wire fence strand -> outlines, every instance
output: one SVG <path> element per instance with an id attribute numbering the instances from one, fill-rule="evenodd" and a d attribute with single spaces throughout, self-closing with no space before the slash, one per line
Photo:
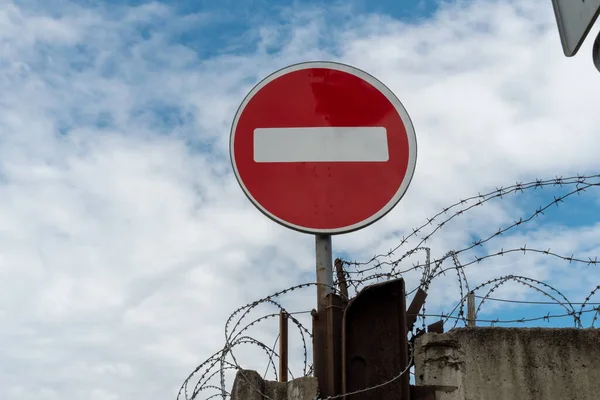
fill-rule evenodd
<path id="1" fill-rule="evenodd" d="M 509 258 L 526 257 L 541 265 L 580 266 L 570 271 L 574 274 L 585 274 L 587 283 L 598 278 L 598 260 L 596 256 L 580 255 L 545 247 L 522 244 L 516 246 L 491 248 L 501 237 L 512 238 L 510 234 L 543 217 L 552 208 L 564 209 L 567 202 L 600 186 L 600 175 L 577 175 L 514 184 L 460 200 L 445 208 L 399 239 L 398 244 L 386 252 L 377 254 L 364 261 L 343 260 L 343 269 L 337 279 L 343 279 L 351 297 L 367 286 L 379 282 L 399 278 L 415 283 L 413 287 L 407 287 L 407 296 L 412 296 L 419 288 L 429 293 L 435 284 L 442 281 L 446 286 L 452 279 L 456 288 L 456 302 L 446 298 L 443 304 L 451 304 L 449 313 L 426 311 L 439 308 L 428 299 L 427 309 L 424 305 L 418 316 L 423 331 L 428 319 L 452 324 L 451 328 L 468 325 L 465 307 L 468 295 L 472 293 L 478 304 L 473 319 L 477 325 L 502 326 L 522 326 L 533 323 L 542 326 L 552 323 L 579 328 L 594 327 L 600 315 L 600 284 L 594 283 L 583 296 L 571 301 L 563 290 L 537 277 L 511 273 L 481 279 L 483 266 L 491 268 Z M 261 351 L 265 358 L 265 369 L 276 378 L 280 375 L 276 361 L 279 356 L 273 345 L 269 346 L 254 335 L 255 329 L 266 326 L 272 331 L 276 325 L 272 320 L 282 312 L 288 313 L 290 322 L 296 326 L 301 349 L 297 356 L 302 371 L 295 376 L 310 376 L 313 371 L 308 343 L 312 342 L 311 330 L 300 321 L 310 310 L 288 311 L 284 305 L 285 296 L 312 288 L 317 283 L 303 283 L 277 292 L 236 309 L 225 323 L 223 348 L 198 366 L 184 381 L 177 396 L 178 400 L 198 399 L 201 394 L 206 399 L 217 397 L 229 399 L 231 382 L 226 376 L 243 369 L 233 350 L 242 346 L 252 346 Z M 549 187 L 554 189 L 541 195 L 547 199 L 541 205 L 493 231 L 475 238 L 461 247 L 452 249 L 435 249 L 426 245 L 452 224 L 492 201 L 516 201 L 516 197 L 533 192 L 539 194 Z M 387 384 L 410 372 L 407 368 L 391 380 L 347 395 L 372 390 Z M 339 281 L 335 280 L 331 291 L 341 295 Z M 501 292 L 519 293 L 520 298 L 508 298 Z M 600 248 L 600 243 L 592 244 L 591 248 Z M 494 311 L 502 315 L 490 316 Z M 326 398 L 333 400 L 340 396 Z"/>

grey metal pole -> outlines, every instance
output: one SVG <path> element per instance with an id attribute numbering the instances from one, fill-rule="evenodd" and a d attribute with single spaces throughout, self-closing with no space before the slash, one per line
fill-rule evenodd
<path id="1" fill-rule="evenodd" d="M 332 247 L 331 235 L 316 235 L 316 264 L 317 286 L 317 298 L 318 312 L 324 311 L 327 306 L 327 300 L 326 296 L 332 292 L 333 280 L 333 270 Z M 320 314 L 324 316 L 326 314 Z"/>
<path id="2" fill-rule="evenodd" d="M 468 324 L 468 327 L 474 327 L 476 326 L 475 319 L 476 318 L 475 313 L 475 299 L 474 294 L 473 292 L 469 292 L 467 296 L 467 304 L 468 310 L 467 308 L 468 316 L 467 320 Z"/>

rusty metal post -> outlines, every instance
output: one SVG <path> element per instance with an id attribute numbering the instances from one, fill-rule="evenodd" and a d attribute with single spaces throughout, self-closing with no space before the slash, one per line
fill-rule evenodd
<path id="1" fill-rule="evenodd" d="M 280 326 L 279 349 L 279 382 L 287 382 L 288 378 L 288 314 L 284 311 L 280 311 Z"/>
<path id="2" fill-rule="evenodd" d="M 338 258 L 335 261 L 335 266 L 337 277 L 339 288 L 343 298 L 348 301 L 348 288 L 343 269 L 342 260 Z"/>
<path id="3" fill-rule="evenodd" d="M 342 324 L 345 301 L 339 296 L 333 293 L 327 296 L 328 303 L 327 314 L 327 351 L 326 355 L 327 365 L 327 390 L 330 396 L 341 394 L 342 388 Z"/>
<path id="4" fill-rule="evenodd" d="M 469 292 L 467 296 L 467 317 L 468 327 L 475 327 L 475 297 L 473 292 Z"/>

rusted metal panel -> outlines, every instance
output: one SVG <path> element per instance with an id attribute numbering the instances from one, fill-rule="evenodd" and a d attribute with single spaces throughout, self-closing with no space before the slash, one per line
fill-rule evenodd
<path id="1" fill-rule="evenodd" d="M 396 279 L 367 287 L 360 292 L 348 305 L 344 313 L 342 337 L 342 386 L 345 394 L 381 384 L 394 378 L 408 367 L 408 351 L 405 291 L 403 279 Z M 409 400 L 409 375 L 408 370 L 399 378 L 383 386 L 348 397 L 348 400 Z"/>

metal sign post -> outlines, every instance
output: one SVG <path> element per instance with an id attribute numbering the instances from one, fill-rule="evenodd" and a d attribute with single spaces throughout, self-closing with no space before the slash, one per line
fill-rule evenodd
<path id="1" fill-rule="evenodd" d="M 327 304 L 327 295 L 332 294 L 333 280 L 333 267 L 332 244 L 331 235 L 315 235 L 316 261 L 317 293 L 318 312 L 325 311 Z"/>
<path id="2" fill-rule="evenodd" d="M 346 299 L 333 292 L 333 276 L 332 235 L 350 232 L 366 227 L 386 215 L 404 195 L 415 171 L 417 152 L 415 131 L 408 113 L 393 92 L 377 79 L 363 71 L 345 64 L 330 62 L 307 62 L 289 66 L 272 74 L 257 84 L 243 100 L 233 120 L 230 139 L 230 153 L 233 170 L 237 180 L 248 199 L 264 214 L 279 224 L 298 231 L 315 235 L 317 290 L 317 310 L 313 310 L 313 354 L 314 374 L 318 379 L 322 396 L 340 395 L 341 387 L 342 320 Z"/>
<path id="3" fill-rule="evenodd" d="M 336 394 L 329 384 L 330 372 L 328 369 L 328 359 L 327 355 L 333 344 L 329 338 L 328 319 L 328 301 L 328 296 L 332 294 L 333 281 L 332 254 L 332 244 L 331 235 L 315 235 L 316 265 L 317 293 L 317 308 L 316 313 L 313 313 L 313 375 L 319 379 L 320 391 L 322 395 L 329 396 Z"/>

